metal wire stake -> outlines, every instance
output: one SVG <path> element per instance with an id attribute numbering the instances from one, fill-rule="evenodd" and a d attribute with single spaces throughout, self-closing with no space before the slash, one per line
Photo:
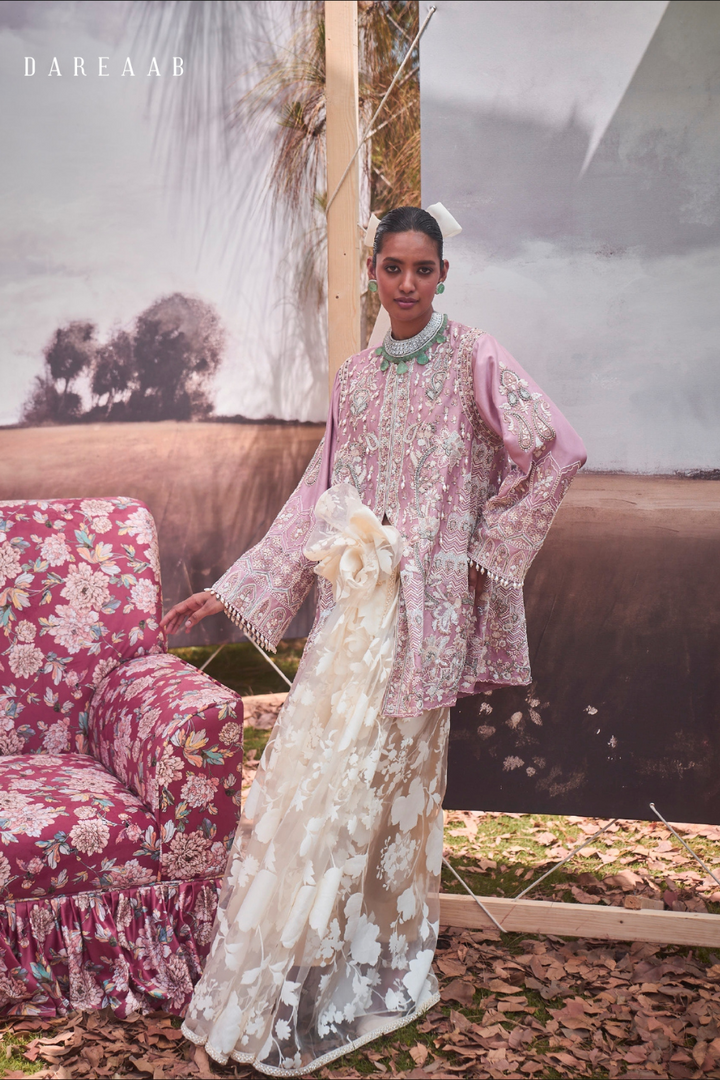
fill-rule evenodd
<path id="1" fill-rule="evenodd" d="M 485 906 L 462 878 L 443 855 L 442 862 L 445 865 L 474 900 L 499 931 L 504 933 L 503 927 Z"/>
<path id="2" fill-rule="evenodd" d="M 567 856 L 557 863 L 552 866 L 547 872 L 520 892 L 514 899 L 520 899 L 558 869 L 564 865 L 569 861 L 581 850 L 607 831 L 618 819 L 612 819 L 607 825 L 588 838 L 581 844 L 574 848 Z"/>
<path id="3" fill-rule="evenodd" d="M 206 669 L 219 653 L 225 648 L 226 642 L 220 645 L 200 667 L 199 671 L 203 673 Z"/>
<path id="4" fill-rule="evenodd" d="M 287 685 L 288 687 L 292 688 L 292 683 L 267 654 L 252 638 L 248 637 L 248 639 L 253 645 L 273 668 L 281 677 Z"/>
<path id="5" fill-rule="evenodd" d="M 651 802 L 649 805 L 654 814 L 663 822 L 670 831 L 680 842 L 704 870 L 720 885 L 720 881 L 713 871 L 710 869 L 691 847 L 676 831 L 673 827 L 656 808 L 655 804 Z"/>

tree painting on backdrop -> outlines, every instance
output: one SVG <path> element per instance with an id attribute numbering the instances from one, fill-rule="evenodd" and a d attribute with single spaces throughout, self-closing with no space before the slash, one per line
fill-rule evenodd
<path id="1" fill-rule="evenodd" d="M 146 502 L 158 524 L 165 603 L 211 584 L 239 555 L 262 537 L 301 475 L 322 434 L 327 402 L 323 4 L 98 2 L 73 6 L 38 0 L 2 5 L 0 29 L 4 110 L 4 241 L 0 427 L 0 499 L 124 495 Z M 387 103 L 385 124 L 363 149 L 364 213 L 420 198 L 417 53 L 406 77 Z M 361 112 L 370 116 L 394 74 L 402 46 L 417 29 L 418 3 L 386 2 L 361 10 Z M 181 643 L 219 643 L 242 635 L 227 619 L 215 616 Z M 313 615 L 312 596 L 290 626 L 289 637 L 306 635 Z M 375 298 L 364 292 L 364 336 L 376 317 Z"/>

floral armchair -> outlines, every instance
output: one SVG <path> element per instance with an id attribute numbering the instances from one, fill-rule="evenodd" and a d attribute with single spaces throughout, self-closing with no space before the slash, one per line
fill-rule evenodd
<path id="1" fill-rule="evenodd" d="M 169 653 L 160 627 L 161 595 L 156 530 L 148 509 L 136 500 L 111 498 L 39 502 L 0 502 L 0 1014 L 58 1015 L 73 1009 L 112 1008 L 118 1015 L 160 1008 L 182 1013 L 208 947 L 221 877 L 239 813 L 242 754 L 242 702 L 235 694 Z"/>

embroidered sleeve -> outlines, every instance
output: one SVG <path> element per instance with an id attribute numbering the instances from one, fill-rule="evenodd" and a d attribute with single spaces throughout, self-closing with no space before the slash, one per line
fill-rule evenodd
<path id="1" fill-rule="evenodd" d="M 314 522 L 314 508 L 318 498 L 330 485 L 330 474 L 334 452 L 339 382 L 336 381 L 325 434 L 295 490 L 287 501 L 264 538 L 237 560 L 209 590 L 221 601 L 228 616 L 253 640 L 269 651 L 274 652 L 293 618 L 306 598 L 315 579 L 314 566 L 304 555 L 305 542 Z"/>
<path id="2" fill-rule="evenodd" d="M 502 439 L 504 452 L 495 490 L 491 493 L 480 514 L 469 547 L 468 558 L 477 567 L 505 585 L 520 587 L 531 563 L 541 546 L 572 478 L 586 460 L 585 448 L 580 438 L 558 409 L 511 356 L 489 334 L 477 338 L 472 365 L 475 402 L 485 424 Z"/>

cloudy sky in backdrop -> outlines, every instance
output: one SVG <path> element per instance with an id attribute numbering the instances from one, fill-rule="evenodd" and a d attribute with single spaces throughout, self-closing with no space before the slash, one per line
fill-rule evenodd
<path id="1" fill-rule="evenodd" d="M 424 37 L 421 52 L 422 150 L 424 203 L 443 201 L 462 224 L 464 232 L 446 245 L 451 267 L 444 303 L 457 318 L 497 336 L 567 414 L 587 443 L 589 468 L 649 473 L 717 469 L 720 462 L 720 339 L 718 328 L 720 265 L 720 3 L 714 0 L 459 0 L 434 0 L 438 9 Z"/>
<path id="2" fill-rule="evenodd" d="M 423 200 L 444 202 L 465 228 L 447 247 L 452 269 L 443 302 L 454 317 L 485 328 L 501 339 L 558 402 L 587 440 L 591 467 L 651 472 L 717 467 L 720 435 L 717 295 L 720 261 L 720 77 L 718 0 L 441 0 L 422 45 Z M 281 221 L 272 241 L 267 220 L 254 197 L 235 207 L 237 191 L 265 175 L 269 147 L 236 144 L 231 170 L 211 153 L 202 198 L 189 199 L 188 176 L 167 151 L 178 130 L 166 122 L 168 98 L 192 92 L 192 82 L 170 75 L 172 48 L 157 48 L 161 79 L 146 77 L 153 49 L 130 18 L 138 6 L 123 0 L 68 2 L 0 2 L 1 179 L 0 232 L 0 423 L 14 423 L 42 362 L 42 349 L 59 323 L 91 318 L 104 334 L 129 321 L 158 297 L 179 289 L 214 303 L 228 332 L 227 356 L 216 383 L 218 413 L 322 420 L 327 400 L 325 347 L 319 321 L 298 305 Z M 72 57 L 85 56 L 87 78 L 72 77 Z M 272 34 L 282 35 L 288 23 L 278 2 Z M 108 56 L 109 78 L 96 76 L 98 55 Z M 24 56 L 35 56 L 37 75 L 24 77 Z M 136 78 L 120 76 L 127 54 L 133 59 Z M 63 77 L 47 77 L 53 55 L 58 58 Z M 247 43 L 247 26 L 238 25 L 237 40 Z M 198 146 L 187 146 L 187 160 L 198 159 Z M 149 100 L 152 83 L 166 95 Z"/>
<path id="3" fill-rule="evenodd" d="M 220 156 L 209 162 L 208 181 L 199 198 L 190 198 L 186 174 L 167 150 L 176 133 L 163 123 L 169 96 L 193 92 L 189 79 L 172 77 L 172 47 L 153 48 L 147 33 L 138 37 L 135 6 L 122 0 L 67 2 L 7 0 L 0 4 L 0 143 L 3 148 L 0 177 L 0 424 L 16 423 L 35 375 L 43 368 L 42 350 L 58 325 L 72 319 L 92 319 L 104 336 L 115 326 L 125 325 L 157 298 L 177 290 L 199 296 L 215 305 L 227 332 L 226 359 L 216 382 L 216 407 L 219 414 L 315 419 L 324 417 L 327 398 L 324 347 L 320 334 L 308 347 L 286 333 L 296 314 L 291 277 L 284 270 L 285 249 L 282 225 L 272 242 L 260 206 L 251 198 L 236 212 L 231 172 L 221 167 Z M 232 169 L 242 177 L 263 175 L 269 159 L 267 147 L 237 144 Z M 73 57 L 84 57 L 87 77 L 73 75 Z M 35 57 L 36 76 L 24 76 L 25 56 Z M 146 76 L 155 50 L 161 78 Z M 107 56 L 108 77 L 98 77 L 98 56 Z M 126 56 L 130 56 L 136 77 L 121 76 Z M 53 57 L 57 58 L 62 77 L 48 77 Z M 282 5 L 277 5 L 275 31 L 282 34 Z"/>

